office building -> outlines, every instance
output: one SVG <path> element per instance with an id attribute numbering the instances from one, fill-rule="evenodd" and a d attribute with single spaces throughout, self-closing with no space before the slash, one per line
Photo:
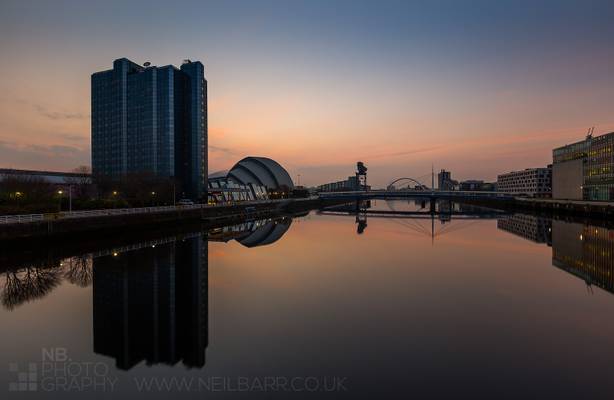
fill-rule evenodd
<path id="1" fill-rule="evenodd" d="M 614 132 L 602 135 L 594 137 L 590 134 L 582 141 L 554 149 L 553 154 L 553 197 L 559 199 L 614 201 Z"/>
<path id="2" fill-rule="evenodd" d="M 92 173 L 95 178 L 101 177 L 119 179 L 131 174 L 147 174 L 162 178 L 174 179 L 180 186 L 180 191 L 186 198 L 199 199 L 206 195 L 207 163 L 207 84 L 202 63 L 186 60 L 179 69 L 171 65 L 161 67 L 151 66 L 148 62 L 141 66 L 125 58 L 114 60 L 113 69 L 94 73 L 91 78 Z"/>
<path id="3" fill-rule="evenodd" d="M 515 171 L 499 175 L 497 178 L 497 190 L 506 193 L 522 195 L 526 195 L 532 197 L 550 197 L 552 193 L 552 170 L 550 166 L 546 168 L 530 168 L 520 171 Z"/>
<path id="4" fill-rule="evenodd" d="M 338 181 L 320 185 L 316 188 L 320 192 L 335 192 L 352 191 L 365 190 L 365 188 L 359 184 L 359 180 L 357 176 L 349 176 L 346 180 Z M 370 190 L 370 186 L 368 185 L 366 190 Z"/>
<path id="5" fill-rule="evenodd" d="M 480 180 L 464 180 L 466 181 L 461 181 L 459 184 L 459 190 L 462 191 L 481 191 L 483 184 L 484 186 L 484 181 Z"/>

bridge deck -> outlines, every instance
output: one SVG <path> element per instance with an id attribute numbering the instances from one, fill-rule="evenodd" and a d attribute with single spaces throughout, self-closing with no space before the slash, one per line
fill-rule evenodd
<path id="1" fill-rule="evenodd" d="M 359 191 L 337 192 L 323 192 L 319 193 L 320 198 L 333 198 L 362 199 L 385 198 L 405 198 L 445 200 L 448 199 L 475 199 L 486 198 L 509 199 L 515 199 L 514 195 L 509 193 L 495 192 L 490 191 L 486 192 L 452 191 L 432 191 L 428 190 L 424 191 L 412 190 L 403 191 L 373 190 L 371 191 Z"/>

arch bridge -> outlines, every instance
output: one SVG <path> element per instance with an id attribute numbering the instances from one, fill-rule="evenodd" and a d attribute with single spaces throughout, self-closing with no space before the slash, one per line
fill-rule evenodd
<path id="1" fill-rule="evenodd" d="M 394 184 L 403 181 L 407 181 L 415 183 L 419 189 L 417 190 L 433 190 L 416 179 L 409 177 L 402 177 L 394 180 L 387 185 L 387 190 L 390 191 L 395 190 L 394 188 Z"/>

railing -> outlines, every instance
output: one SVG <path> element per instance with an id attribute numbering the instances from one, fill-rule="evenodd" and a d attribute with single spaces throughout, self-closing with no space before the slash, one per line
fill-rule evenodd
<path id="1" fill-rule="evenodd" d="M 44 214 L 28 214 L 26 215 L 14 215 L 0 216 L 0 224 L 26 223 L 38 221 L 42 221 L 44 218 Z"/>
<path id="2" fill-rule="evenodd" d="M 26 223 L 47 220 L 94 217 L 111 216 L 141 214 L 164 212 L 168 212 L 199 209 L 203 208 L 216 207 L 215 205 L 199 204 L 191 205 L 164 206 L 150 207 L 131 208 L 109 209 L 87 210 L 82 211 L 62 212 L 50 214 L 32 214 L 16 215 L 0 216 L 0 224 Z M 243 204 L 248 205 L 268 204 L 277 202 L 279 200 L 254 200 L 256 201 L 228 202 L 223 203 L 217 206 L 231 206 Z"/>
<path id="3" fill-rule="evenodd" d="M 59 219 L 80 218 L 104 216 L 114 216 L 121 215 L 142 214 L 160 212 L 168 212 L 184 210 L 189 210 L 209 207 L 208 205 L 200 204 L 193 205 L 167 206 L 132 208 L 110 209 L 89 210 L 69 212 L 63 212 L 52 214 L 32 214 L 16 215 L 0 216 L 0 224 L 28 223 L 40 221 L 47 219 Z"/>
<path id="4" fill-rule="evenodd" d="M 199 204 L 192 205 L 172 206 L 143 207 L 137 208 L 106 209 L 90 210 L 57 213 L 51 217 L 62 218 L 82 218 L 86 217 L 109 216 L 140 214 L 160 212 L 166 212 L 184 210 L 197 209 L 205 207 L 207 205 Z"/>

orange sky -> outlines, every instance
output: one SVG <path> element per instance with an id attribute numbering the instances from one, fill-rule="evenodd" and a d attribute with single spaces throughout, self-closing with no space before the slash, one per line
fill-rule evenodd
<path id="1" fill-rule="evenodd" d="M 529 14 L 517 28 L 507 8 L 495 5 L 486 17 L 477 9 L 463 9 L 464 16 L 447 15 L 441 22 L 425 10 L 427 22 L 406 26 L 401 17 L 405 9 L 350 10 L 346 19 L 323 5 L 297 6 L 298 10 L 265 9 L 254 15 L 218 7 L 203 18 L 211 24 L 185 26 L 181 19 L 192 18 L 183 11 L 157 12 L 144 21 L 130 19 L 132 10 L 106 25 L 90 14 L 110 12 L 120 4 L 109 4 L 111 11 L 95 10 L 72 3 L 75 19 L 40 3 L 38 7 L 10 1 L 0 7 L 0 167 L 68 170 L 89 162 L 89 81 L 91 72 L 110 68 L 114 58 L 127 57 L 137 62 L 151 61 L 154 65 L 179 64 L 184 57 L 203 61 L 209 85 L 209 172 L 225 169 L 245 155 L 269 156 L 286 166 L 296 182 L 299 173 L 303 184 L 314 185 L 348 177 L 359 159 L 368 164 L 370 184 L 382 186 L 399 176 L 422 177 L 433 167 L 451 169 L 454 179 L 496 179 L 497 173 L 548 164 L 554 147 L 582 139 L 589 126 L 596 126 L 596 133 L 614 132 L 614 115 L 611 104 L 614 63 L 614 50 L 606 38 L 612 29 L 600 21 L 608 15 L 572 15 L 573 9 L 552 13 L 550 20 L 531 20 Z M 564 25 L 572 16 L 579 23 L 593 17 L 590 31 Z M 156 27 L 153 37 L 137 29 L 149 24 Z M 306 18 L 317 11 L 319 20 Z M 527 10 L 537 15 L 548 10 Z"/>

